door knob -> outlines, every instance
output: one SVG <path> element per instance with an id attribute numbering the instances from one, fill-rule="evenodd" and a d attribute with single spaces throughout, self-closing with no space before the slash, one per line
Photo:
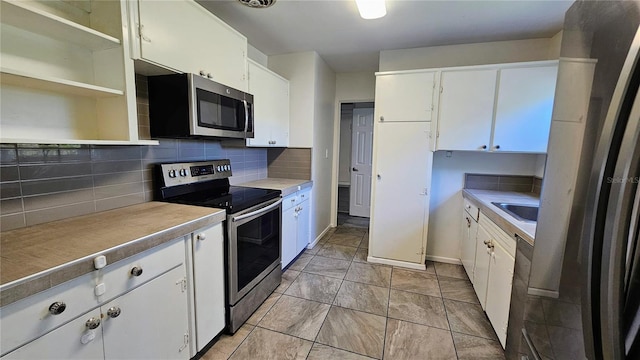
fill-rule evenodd
<path id="1" fill-rule="evenodd" d="M 93 317 L 89 319 L 88 319 L 85 324 L 88 329 L 93 330 L 100 326 L 101 321 L 99 320 L 101 319 Z"/>
<path id="2" fill-rule="evenodd" d="M 353 166 L 352 171 L 356 172 L 360 171 L 356 168 L 354 167 Z"/>

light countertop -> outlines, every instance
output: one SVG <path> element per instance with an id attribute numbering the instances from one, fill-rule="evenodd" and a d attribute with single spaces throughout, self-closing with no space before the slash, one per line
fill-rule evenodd
<path id="1" fill-rule="evenodd" d="M 238 186 L 261 188 L 279 190 L 282 192 L 282 197 L 285 197 L 299 190 L 312 186 L 313 182 L 310 180 L 290 179 L 280 178 L 266 178 L 264 179 L 258 180 L 240 184 Z"/>
<path id="2" fill-rule="evenodd" d="M 514 237 L 518 235 L 532 245 L 534 243 L 536 227 L 536 222 L 520 221 L 491 203 L 493 202 L 501 202 L 514 203 L 526 205 L 539 205 L 539 197 L 531 193 L 525 193 L 487 190 L 465 189 L 463 192 L 463 197 L 467 198 L 479 207 L 483 215 L 487 216 L 491 220 L 510 236 Z"/>
<path id="3" fill-rule="evenodd" d="M 108 265 L 171 240 L 188 234 L 200 228 L 222 222 L 225 218 L 225 211 L 221 209 L 157 202 L 149 202 L 141 204 L 62 220 L 0 233 L 0 307 L 52 287 L 74 278 L 94 271 L 93 258 L 99 255 L 106 255 Z"/>

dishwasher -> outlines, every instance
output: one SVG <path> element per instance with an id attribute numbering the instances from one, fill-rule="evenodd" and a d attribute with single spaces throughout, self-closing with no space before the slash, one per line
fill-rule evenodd
<path id="1" fill-rule="evenodd" d="M 480 214 L 479 208 L 467 199 L 465 197 L 464 202 L 464 210 L 462 214 L 462 226 L 463 234 L 460 246 L 460 258 L 464 268 L 470 280 L 473 282 L 474 278 L 474 270 L 476 250 L 476 237 L 478 228 L 479 212 Z"/>

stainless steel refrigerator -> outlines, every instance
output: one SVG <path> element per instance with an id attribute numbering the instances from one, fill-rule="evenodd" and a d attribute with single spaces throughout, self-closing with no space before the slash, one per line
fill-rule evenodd
<path id="1" fill-rule="evenodd" d="M 567 11 L 564 25 L 552 125 L 541 199 L 540 215 L 534 248 L 528 248 L 519 242 L 518 248 L 506 352 L 509 359 L 640 359 L 640 186 L 640 97 L 638 93 L 640 82 L 640 1 L 578 1 Z"/>

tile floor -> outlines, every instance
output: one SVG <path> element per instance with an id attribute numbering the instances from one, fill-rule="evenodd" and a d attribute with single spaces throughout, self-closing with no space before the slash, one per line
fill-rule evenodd
<path id="1" fill-rule="evenodd" d="M 426 271 L 413 270 L 367 263 L 368 236 L 367 229 L 344 224 L 327 234 L 315 248 L 306 250 L 283 274 L 281 285 L 233 336 L 223 335 L 201 359 L 208 360 L 225 359 L 421 359 L 504 359 L 504 353 L 488 320 L 480 307 L 471 284 L 461 266 L 442 263 L 428 263 Z"/>

